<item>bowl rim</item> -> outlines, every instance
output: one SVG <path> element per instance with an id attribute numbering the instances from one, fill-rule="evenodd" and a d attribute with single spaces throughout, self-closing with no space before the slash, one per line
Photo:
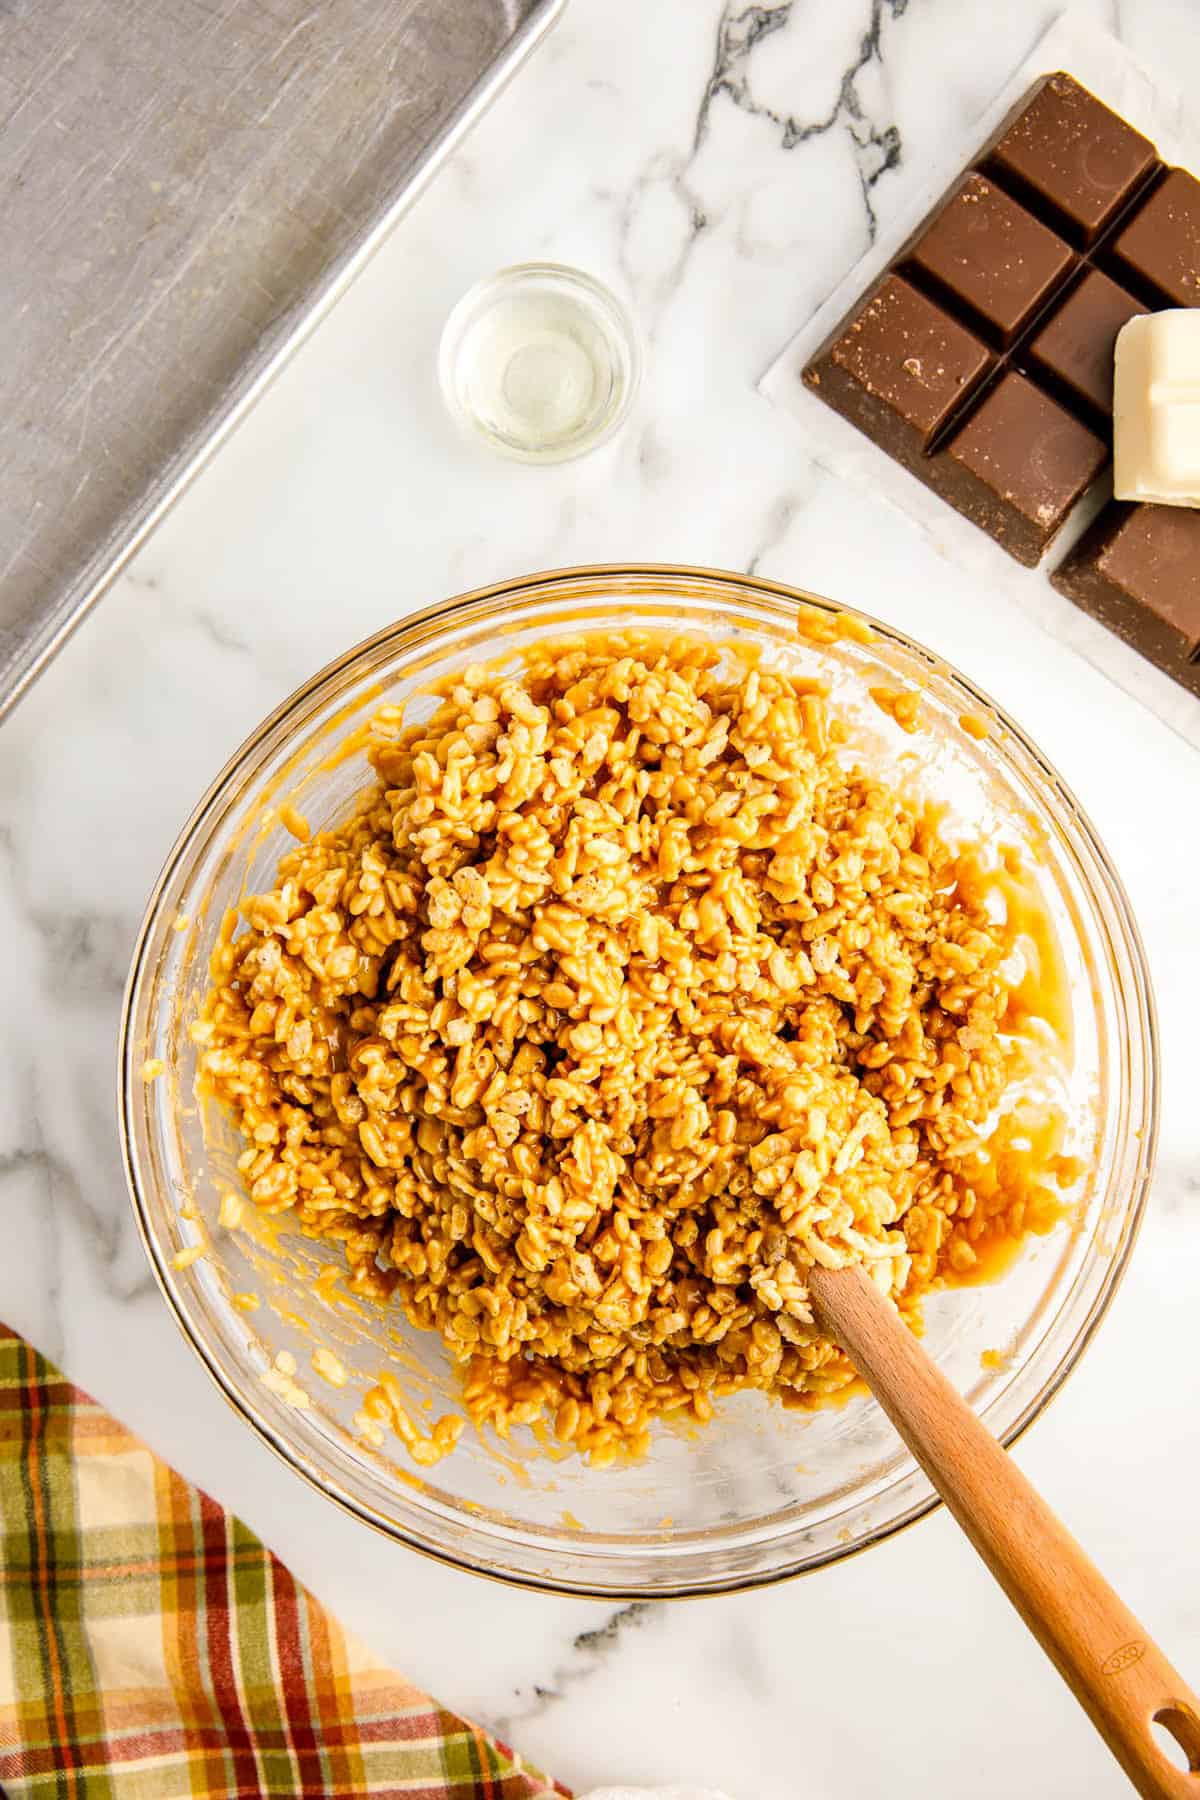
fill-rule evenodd
<path id="1" fill-rule="evenodd" d="M 281 701 L 237 746 L 201 795 L 175 838 L 151 889 L 135 939 L 122 1001 L 117 1042 L 116 1094 L 118 1135 L 132 1210 L 155 1281 L 178 1328 L 227 1404 L 285 1464 L 319 1493 L 380 1534 L 449 1567 L 531 1591 L 613 1601 L 698 1598 L 754 1591 L 834 1566 L 913 1526 L 943 1504 L 935 1489 L 852 1542 L 834 1544 L 813 1558 L 798 1555 L 791 1565 L 705 1580 L 694 1577 L 630 1586 L 500 1569 L 460 1547 L 456 1552 L 420 1537 L 344 1487 L 337 1477 L 315 1469 L 304 1454 L 265 1419 L 218 1365 L 171 1282 L 148 1212 L 133 1120 L 133 1102 L 140 1083 L 134 1065 L 132 1025 L 143 986 L 151 974 L 146 956 L 164 893 L 215 801 L 255 747 L 307 701 L 385 644 L 398 646 L 469 609 L 502 597 L 516 601 L 530 591 L 585 580 L 658 577 L 733 585 L 742 590 L 849 618 L 953 680 L 1000 724 L 1068 810 L 1106 886 L 1128 953 L 1143 1038 L 1144 1117 L 1122 1238 L 1083 1320 L 1052 1371 L 997 1441 L 1010 1450 L 1057 1396 L 1097 1333 L 1121 1284 L 1143 1223 L 1156 1157 L 1161 1101 L 1161 1080 L 1157 1010 L 1145 947 L 1126 889 L 1085 809 L 1054 765 L 992 695 L 939 654 L 893 625 L 823 594 L 754 574 L 703 565 L 645 561 L 564 565 L 466 590 L 392 622 L 332 659 Z"/>

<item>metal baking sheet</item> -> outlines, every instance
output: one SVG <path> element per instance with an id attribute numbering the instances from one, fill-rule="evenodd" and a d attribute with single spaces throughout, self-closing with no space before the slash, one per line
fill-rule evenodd
<path id="1" fill-rule="evenodd" d="M 366 260 L 436 166 L 557 14 L 564 0 L 1 0 L 0 22 L 0 717 L 14 703 Z"/>

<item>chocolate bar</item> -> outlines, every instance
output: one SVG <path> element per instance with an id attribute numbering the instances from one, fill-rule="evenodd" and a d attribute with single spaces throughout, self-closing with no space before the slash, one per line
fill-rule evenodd
<path id="1" fill-rule="evenodd" d="M 1046 77 L 1024 100 L 803 371 L 804 383 L 1020 561 L 1033 566 L 1110 461 L 1113 347 L 1118 330 L 1133 316 L 1167 307 L 1200 305 L 1200 182 L 1184 170 L 1164 168 L 1153 145 L 1065 72 Z"/>
<path id="2" fill-rule="evenodd" d="M 1200 695 L 1200 512 L 1192 508 L 1113 502 L 1101 514 L 1051 577 L 1052 585 L 1193 693 Z"/>

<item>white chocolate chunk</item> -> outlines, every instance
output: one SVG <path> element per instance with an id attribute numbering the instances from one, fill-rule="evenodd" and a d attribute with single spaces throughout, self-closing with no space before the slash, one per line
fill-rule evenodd
<path id="1" fill-rule="evenodd" d="M 1133 318 L 1119 331 L 1115 351 L 1114 416 L 1114 492 L 1117 498 L 1200 508 L 1200 310 L 1178 309 Z"/>

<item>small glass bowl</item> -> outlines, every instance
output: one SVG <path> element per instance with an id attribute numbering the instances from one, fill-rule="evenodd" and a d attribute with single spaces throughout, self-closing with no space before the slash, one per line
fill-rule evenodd
<path id="1" fill-rule="evenodd" d="M 508 1444 L 468 1427 L 455 1451 L 435 1468 L 417 1471 L 398 1443 L 365 1444 L 354 1417 L 382 1367 L 397 1377 L 418 1420 L 461 1408 L 459 1382 L 438 1336 L 411 1330 L 396 1310 L 343 1304 L 330 1291 L 338 1255 L 246 1207 L 252 1229 L 226 1230 L 218 1220 L 222 1191 L 240 1187 L 230 1122 L 195 1100 L 195 1048 L 188 1036 L 227 908 L 270 885 L 279 859 L 294 843 L 283 823 L 290 802 L 316 830 L 340 818 L 371 777 L 357 731 L 383 702 L 405 702 L 410 719 L 429 715 L 429 684 L 471 662 L 514 657 L 531 643 L 629 627 L 693 635 L 829 679 L 836 704 L 889 767 L 927 778 L 969 828 L 1021 847 L 1038 872 L 1066 962 L 1076 1055 L 1067 1097 L 1083 1169 L 1072 1224 L 1030 1242 L 998 1281 L 933 1295 L 926 1304 L 926 1347 L 1005 1444 L 1040 1412 L 1078 1359 L 1110 1302 L 1133 1245 L 1154 1160 L 1158 1055 L 1145 959 L 1122 887 L 1084 814 L 1053 769 L 1007 717 L 937 656 L 874 620 L 872 641 L 803 642 L 796 629 L 799 603 L 836 615 L 833 603 L 758 578 L 651 565 L 612 565 L 519 579 L 446 602 L 386 630 L 320 672 L 264 722 L 219 775 L 180 835 L 152 895 L 137 943 L 123 1017 L 120 1062 L 121 1133 L 135 1212 L 153 1269 L 178 1323 L 225 1395 L 269 1445 L 323 1493 L 391 1536 L 461 1567 L 559 1592 L 656 1598 L 748 1588 L 830 1563 L 876 1542 L 931 1509 L 936 1498 L 877 1406 L 865 1396 L 814 1413 L 792 1412 L 749 1392 L 721 1401 L 710 1424 L 689 1434 L 661 1424 L 643 1461 L 596 1471 L 519 1431 Z M 912 738 L 892 728 L 866 691 L 877 684 L 921 688 L 922 726 Z M 330 1387 L 312 1369 L 318 1345 L 336 1353 L 346 1385 Z M 166 1065 L 158 1079 L 144 1079 L 149 1058 Z"/>
<path id="2" fill-rule="evenodd" d="M 578 457 L 597 447 L 615 432 L 627 414 L 640 379 L 640 345 L 633 321 L 609 289 L 584 272 L 553 263 L 527 263 L 502 270 L 472 287 L 452 309 L 443 331 L 438 356 L 439 385 L 450 413 L 466 432 L 500 453 L 520 461 L 549 464 Z"/>

